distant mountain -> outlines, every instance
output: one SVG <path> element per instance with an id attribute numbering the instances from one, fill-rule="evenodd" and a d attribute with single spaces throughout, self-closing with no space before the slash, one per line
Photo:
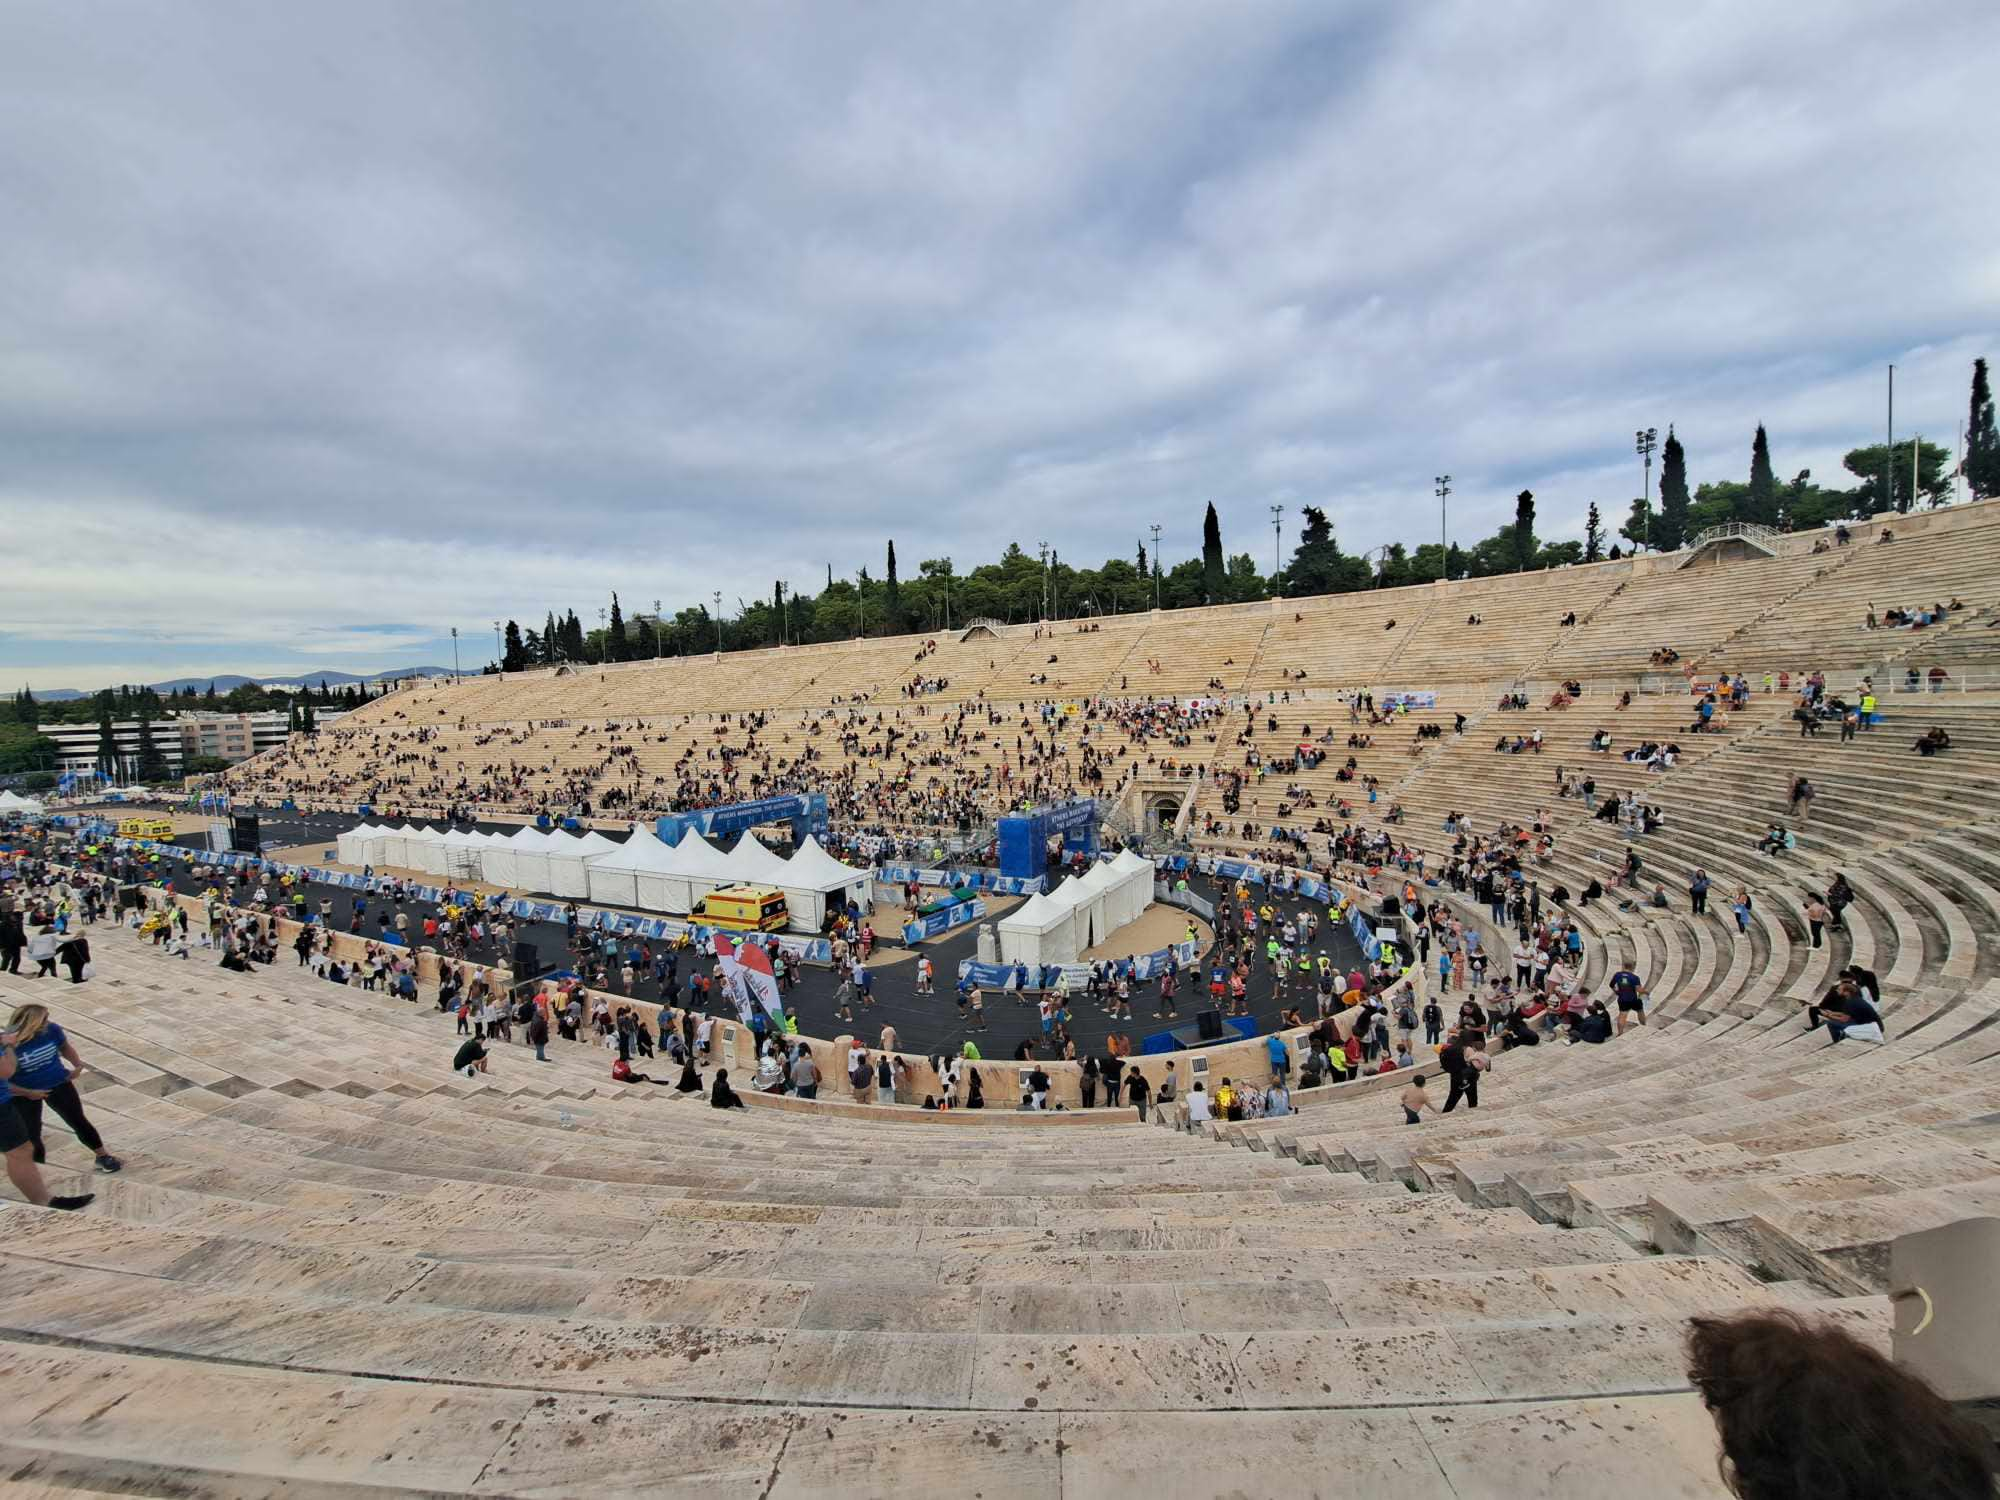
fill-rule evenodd
<path id="1" fill-rule="evenodd" d="M 359 683 L 376 684 L 417 676 L 449 676 L 449 669 L 435 666 L 415 666 L 368 674 L 356 674 L 335 670 L 314 671 L 295 675 L 256 678 L 234 674 L 179 678 L 147 684 L 155 691 L 164 694 L 190 688 L 204 694 L 212 682 L 218 693 L 225 694 L 238 687 L 249 685 L 271 688 L 316 687 L 323 682 L 330 687 L 342 687 Z M 37 701 L 58 702 L 90 696 L 90 691 L 64 688 L 35 690 Z"/>

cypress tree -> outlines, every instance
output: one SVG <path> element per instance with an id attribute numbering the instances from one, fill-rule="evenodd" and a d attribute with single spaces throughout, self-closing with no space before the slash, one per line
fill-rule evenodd
<path id="1" fill-rule="evenodd" d="M 1990 388 L 1987 361 L 1982 357 L 1975 360 L 1971 389 L 1969 418 L 1963 471 L 1974 499 L 2000 498 L 2000 432 L 1996 431 L 1995 404 Z"/>
<path id="2" fill-rule="evenodd" d="M 1593 501 L 1589 506 L 1587 515 L 1584 562 L 1602 561 L 1603 553 L 1604 534 L 1598 505 Z M 1669 442 L 1673 441 L 1670 428 Z"/>
<path id="3" fill-rule="evenodd" d="M 607 661 L 621 661 L 627 658 L 627 637 L 618 594 L 614 590 L 612 594 L 604 656 Z"/>
<path id="4" fill-rule="evenodd" d="M 1225 592 L 1226 565 L 1216 509 L 1212 502 L 1207 505 L 1203 526 L 1203 585 L 1206 602 L 1212 604 L 1222 602 Z"/>
<path id="5" fill-rule="evenodd" d="M 1513 529 L 1513 544 L 1517 571 L 1525 571 L 1531 566 L 1535 551 L 1534 527 L 1535 511 L 1534 499 L 1531 491 L 1524 489 L 1517 497 L 1516 516 Z"/>
<path id="6" fill-rule="evenodd" d="M 1772 467 L 1766 431 L 1761 422 L 1755 430 L 1749 483 L 1746 501 L 1747 519 L 1762 525 L 1775 524 L 1777 513 L 1776 482 Z"/>
<path id="7" fill-rule="evenodd" d="M 1676 550 L 1687 542 L 1691 502 L 1688 484 L 1685 452 L 1671 424 L 1663 448 L 1657 512 L 1652 523 L 1655 543 L 1662 550 Z"/>

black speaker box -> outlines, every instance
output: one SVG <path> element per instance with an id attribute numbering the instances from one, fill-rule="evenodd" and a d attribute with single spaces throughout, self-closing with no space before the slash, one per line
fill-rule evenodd
<path id="1" fill-rule="evenodd" d="M 542 971 L 535 943 L 518 940 L 513 946 L 510 968 L 516 980 L 537 976 Z"/>
<path id="2" fill-rule="evenodd" d="M 1213 1009 L 1198 1012 L 1196 1019 L 1199 1035 L 1203 1041 L 1216 1041 L 1222 1038 L 1224 1030 L 1220 1011 Z"/>

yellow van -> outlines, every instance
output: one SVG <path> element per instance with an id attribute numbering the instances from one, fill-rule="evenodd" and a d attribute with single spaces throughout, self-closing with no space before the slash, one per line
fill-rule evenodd
<path id="1" fill-rule="evenodd" d="M 738 931 L 779 931 L 788 925 L 788 915 L 784 893 L 772 888 L 749 886 L 732 886 L 711 891 L 703 899 L 699 921 L 707 926 Z"/>
<path id="2" fill-rule="evenodd" d="M 157 817 L 136 816 L 122 819 L 117 826 L 117 832 L 120 837 L 143 839 L 167 839 L 172 837 L 174 829 L 171 820 Z"/>

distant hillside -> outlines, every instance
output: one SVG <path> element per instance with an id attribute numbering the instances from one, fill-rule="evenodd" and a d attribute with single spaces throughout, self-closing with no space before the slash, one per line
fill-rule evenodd
<path id="1" fill-rule="evenodd" d="M 269 688 L 316 687 L 323 682 L 331 688 L 360 683 L 375 684 L 416 676 L 449 676 L 449 669 L 435 666 L 414 666 L 370 674 L 357 674 L 335 670 L 315 671 L 308 673 L 258 678 L 235 674 L 179 678 L 146 684 L 156 692 L 166 694 L 189 688 L 204 693 L 212 683 L 219 694 L 250 685 Z M 41 702 L 62 702 L 89 696 L 92 690 L 62 689 L 36 690 L 34 696 Z"/>

